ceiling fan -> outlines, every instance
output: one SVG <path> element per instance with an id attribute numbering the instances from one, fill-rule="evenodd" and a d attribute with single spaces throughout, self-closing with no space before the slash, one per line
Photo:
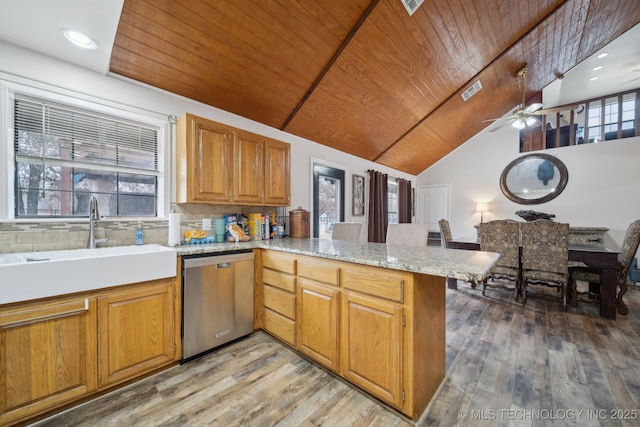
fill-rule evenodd
<path id="1" fill-rule="evenodd" d="M 546 109 L 540 109 L 544 106 L 542 103 L 534 103 L 525 107 L 526 76 L 527 72 L 526 65 L 516 74 L 522 78 L 521 84 L 522 90 L 522 102 L 519 110 L 515 110 L 511 116 L 492 119 L 483 120 L 483 122 L 489 122 L 503 120 L 507 120 L 489 131 L 489 132 L 493 132 L 505 126 L 510 123 L 517 129 L 523 129 L 528 126 L 538 125 L 539 121 L 535 116 L 539 116 L 554 113 L 560 111 L 572 110 L 579 105 L 572 105 L 562 106 Z"/>

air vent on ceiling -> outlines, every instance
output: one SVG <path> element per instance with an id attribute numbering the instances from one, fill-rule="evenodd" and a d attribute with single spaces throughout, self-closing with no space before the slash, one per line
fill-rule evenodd
<path id="1" fill-rule="evenodd" d="M 476 94 L 482 87 L 481 83 L 478 79 L 474 84 L 464 91 L 461 95 L 464 101 L 466 101 L 472 96 Z"/>
<path id="2" fill-rule="evenodd" d="M 425 0 L 401 0 L 405 8 L 411 17 L 413 14 L 424 1 Z"/>

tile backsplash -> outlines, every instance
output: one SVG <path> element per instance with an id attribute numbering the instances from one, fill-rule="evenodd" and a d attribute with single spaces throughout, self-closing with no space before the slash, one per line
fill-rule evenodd
<path id="1" fill-rule="evenodd" d="M 89 222 L 87 218 L 66 221 L 26 222 L 0 222 L 0 253 L 23 252 L 86 248 L 89 234 Z M 202 218 L 218 218 L 230 213 L 240 213 L 261 212 L 269 214 L 277 208 L 265 207 L 253 207 L 210 205 L 182 205 L 172 204 L 170 210 L 181 213 L 181 231 L 202 228 Z M 108 242 L 97 246 L 126 246 L 135 244 L 135 230 L 138 225 L 138 220 L 126 221 L 110 219 L 96 221 L 96 239 L 109 238 Z M 142 220 L 144 232 L 144 243 L 166 244 L 168 239 L 168 221 L 160 219 Z"/>

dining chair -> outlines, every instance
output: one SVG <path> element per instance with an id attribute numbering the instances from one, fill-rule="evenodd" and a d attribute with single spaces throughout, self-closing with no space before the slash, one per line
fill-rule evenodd
<path id="1" fill-rule="evenodd" d="M 527 286 L 532 285 L 541 285 L 556 288 L 560 294 L 565 309 L 566 309 L 567 297 L 565 290 L 568 284 L 569 275 L 568 268 L 568 254 L 569 224 L 561 223 L 546 219 L 540 219 L 520 224 L 521 231 L 522 251 L 521 257 L 522 279 L 522 288 L 523 304 L 526 304 L 527 294 Z"/>
<path id="2" fill-rule="evenodd" d="M 620 252 L 618 256 L 617 267 L 617 284 L 619 290 L 616 296 L 616 300 L 618 304 L 618 312 L 623 315 L 628 314 L 628 308 L 622 302 L 622 298 L 627 290 L 627 277 L 632 263 L 640 243 L 640 220 L 636 220 L 629 225 L 625 234 Z M 579 295 L 588 296 L 588 298 L 579 300 L 585 302 L 593 302 L 597 303 L 599 298 L 599 288 L 601 280 L 601 270 L 587 267 L 571 267 L 567 296 L 569 300 L 569 305 L 576 306 Z M 589 282 L 589 290 L 584 292 L 577 292 L 577 281 Z"/>
<path id="3" fill-rule="evenodd" d="M 386 245 L 392 245 L 419 246 L 427 246 L 428 232 L 428 225 L 422 224 L 402 223 L 404 224 L 389 224 L 387 229 L 386 238 Z"/>
<path id="4" fill-rule="evenodd" d="M 519 222 L 511 220 L 494 220 L 479 224 L 480 244 L 480 249 L 484 251 L 500 253 L 500 257 L 494 266 L 490 269 L 488 277 L 483 280 L 482 296 L 484 296 L 487 287 L 492 287 L 505 289 L 514 292 L 514 297 L 517 301 L 519 296 L 520 286 L 519 237 Z M 513 281 L 515 286 L 511 287 L 504 283 L 506 281 Z M 492 283 L 487 282 L 490 278 Z"/>
<path id="5" fill-rule="evenodd" d="M 360 234 L 363 223 L 347 222 L 334 223 L 331 237 L 333 240 L 360 241 Z"/>
<path id="6" fill-rule="evenodd" d="M 442 246 L 447 249 L 448 244 L 452 239 L 452 235 L 450 227 L 450 225 L 447 219 L 443 219 L 439 220 L 439 226 Z"/>
<path id="7" fill-rule="evenodd" d="M 453 239 L 449 223 L 447 219 L 441 219 L 439 222 L 440 233 L 441 237 L 441 243 L 443 248 L 447 248 L 450 241 Z M 476 289 L 476 282 L 473 280 L 469 281 L 472 289 Z"/>

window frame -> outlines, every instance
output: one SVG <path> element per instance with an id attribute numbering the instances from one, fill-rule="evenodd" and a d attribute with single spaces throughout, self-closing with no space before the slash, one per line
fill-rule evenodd
<path id="1" fill-rule="evenodd" d="M 170 199 L 170 178 L 171 174 L 170 163 L 170 140 L 174 121 L 168 116 L 80 93 L 52 88 L 45 85 L 28 85 L 0 79 L 0 127 L 4 130 L 1 137 L 0 162 L 6 172 L 0 175 L 0 189 L 5 196 L 0 198 L 0 221 L 23 222 L 64 222 L 85 221 L 83 216 L 47 217 L 16 217 L 15 173 L 16 163 L 14 148 L 14 125 L 13 116 L 15 95 L 17 94 L 88 111 L 107 115 L 127 121 L 137 122 L 157 129 L 158 159 L 156 216 L 112 216 L 104 219 L 117 221 L 136 220 L 152 221 L 166 219 L 168 216 Z"/>
<path id="2" fill-rule="evenodd" d="M 399 212 L 398 214 L 399 207 L 399 203 L 398 184 L 396 178 L 389 177 L 387 181 L 387 224 L 398 224 L 399 218 Z M 395 210 L 391 210 L 392 202 L 391 204 L 392 199 L 391 194 L 395 194 Z M 391 215 L 392 213 L 395 219 L 396 220 L 392 220 Z M 390 190 L 395 187 L 395 192 Z"/>

